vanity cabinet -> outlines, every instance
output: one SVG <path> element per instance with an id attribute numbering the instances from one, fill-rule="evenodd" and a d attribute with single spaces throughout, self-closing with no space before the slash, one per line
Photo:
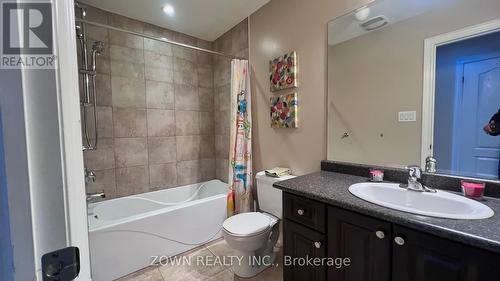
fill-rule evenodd
<path id="1" fill-rule="evenodd" d="M 328 207 L 328 256 L 342 258 L 346 257 L 350 259 L 350 265 L 339 269 L 332 267 L 328 267 L 328 280 L 349 281 L 358 281 L 362 280 L 379 281 L 385 281 L 390 280 L 391 261 L 391 224 L 387 222 L 360 215 L 337 208 Z"/>
<path id="2" fill-rule="evenodd" d="M 325 229 L 326 206 L 322 203 L 290 194 L 285 194 L 283 203 L 284 221 L 283 229 L 284 235 L 284 262 L 286 266 L 284 272 L 284 280 L 291 281 L 319 281 L 326 280 L 326 267 L 322 266 L 311 266 L 304 263 L 313 259 L 321 259 L 327 256 Z"/>
<path id="3" fill-rule="evenodd" d="M 439 281 L 443 280 L 450 281 L 495 281 L 500 279 L 500 256 L 492 253 L 445 239 L 403 227 L 394 225 L 393 234 L 392 258 L 393 262 L 392 276 L 393 280 L 404 281 Z"/>
<path id="4" fill-rule="evenodd" d="M 285 258 L 284 281 L 390 281 L 500 281 L 500 255 L 402 226 L 389 222 L 324 204 L 313 200 L 304 198 L 284 192 L 284 252 Z M 350 264 L 339 269 L 334 266 L 304 266 L 287 264 L 286 260 L 313 258 L 350 258 Z"/>

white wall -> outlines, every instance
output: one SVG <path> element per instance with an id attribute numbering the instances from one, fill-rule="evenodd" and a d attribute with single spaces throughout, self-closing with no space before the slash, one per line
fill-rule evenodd
<path id="1" fill-rule="evenodd" d="M 289 166 L 294 174 L 300 175 L 320 170 L 320 161 L 326 158 L 326 141 L 327 61 L 327 23 L 333 19 L 365 4 L 369 0 L 272 0 L 250 16 L 250 51 L 253 125 L 253 163 L 255 172 L 276 166 Z M 270 97 L 277 95 L 269 90 L 269 60 L 293 50 L 297 51 L 299 88 L 297 89 L 299 106 L 298 112 L 299 126 L 295 129 L 273 129 L 270 125 Z"/>

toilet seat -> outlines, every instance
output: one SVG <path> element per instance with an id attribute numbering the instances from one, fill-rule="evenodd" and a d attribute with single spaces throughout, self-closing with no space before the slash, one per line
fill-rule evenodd
<path id="1" fill-rule="evenodd" d="M 243 236 L 245 237 L 257 235 L 269 230 L 272 225 L 274 225 L 276 218 L 274 221 L 269 215 L 258 212 L 250 212 L 246 213 L 238 214 L 229 218 L 224 221 L 223 226 L 224 230 L 236 236 Z"/>

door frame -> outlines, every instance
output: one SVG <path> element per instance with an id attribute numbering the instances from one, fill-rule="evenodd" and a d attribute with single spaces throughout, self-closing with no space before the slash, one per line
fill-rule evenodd
<path id="1" fill-rule="evenodd" d="M 76 280 L 91 281 L 90 255 L 88 235 L 87 212 L 82 145 L 81 125 L 77 55 L 74 7 L 74 0 L 54 0 L 54 39 L 58 57 L 57 85 L 59 97 L 59 116 L 63 174 L 65 198 L 66 224 L 66 233 L 68 246 L 75 246 L 79 248 L 80 258 L 80 274 Z"/>
<path id="2" fill-rule="evenodd" d="M 0 80 L 8 85 L 0 90 L 0 103 L 2 117 L 3 141 L 5 156 L 9 215 L 13 261 L 12 268 L 15 280 L 42 280 L 42 255 L 68 246 L 77 246 L 80 250 L 81 271 L 78 280 L 89 281 L 91 277 L 84 176 L 83 175 L 83 159 L 80 126 L 77 64 L 73 0 L 54 0 L 46 2 L 51 3 L 53 52 L 57 56 L 55 69 L 40 70 L 22 69 L 2 70 Z M 22 24 L 18 22 L 10 28 L 21 28 Z"/>
<path id="3" fill-rule="evenodd" d="M 436 57 L 437 48 L 440 46 L 468 39 L 500 31 L 500 19 L 494 20 L 475 25 L 458 30 L 424 39 L 424 57 L 423 80 L 422 120 L 421 149 L 421 166 L 424 167 L 426 157 L 433 155 L 434 127 L 435 92 Z"/>

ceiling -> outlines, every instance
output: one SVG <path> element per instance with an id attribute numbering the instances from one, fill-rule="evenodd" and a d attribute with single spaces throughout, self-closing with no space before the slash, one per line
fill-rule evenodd
<path id="1" fill-rule="evenodd" d="M 376 0 L 370 4 L 370 14 L 368 19 L 381 15 L 385 15 L 389 21 L 389 25 L 429 12 L 433 10 L 448 6 L 457 0 Z M 335 45 L 370 32 L 363 30 L 360 26 L 361 22 L 357 21 L 352 13 L 331 21 L 328 25 L 328 41 L 329 45 Z"/>
<path id="2" fill-rule="evenodd" d="M 213 41 L 271 0 L 145 0 L 81 0 L 81 2 L 91 5 L 104 10 L 145 22 L 210 41 Z M 175 15 L 169 17 L 162 11 L 162 7 L 167 4 L 173 6 L 175 10 Z"/>

